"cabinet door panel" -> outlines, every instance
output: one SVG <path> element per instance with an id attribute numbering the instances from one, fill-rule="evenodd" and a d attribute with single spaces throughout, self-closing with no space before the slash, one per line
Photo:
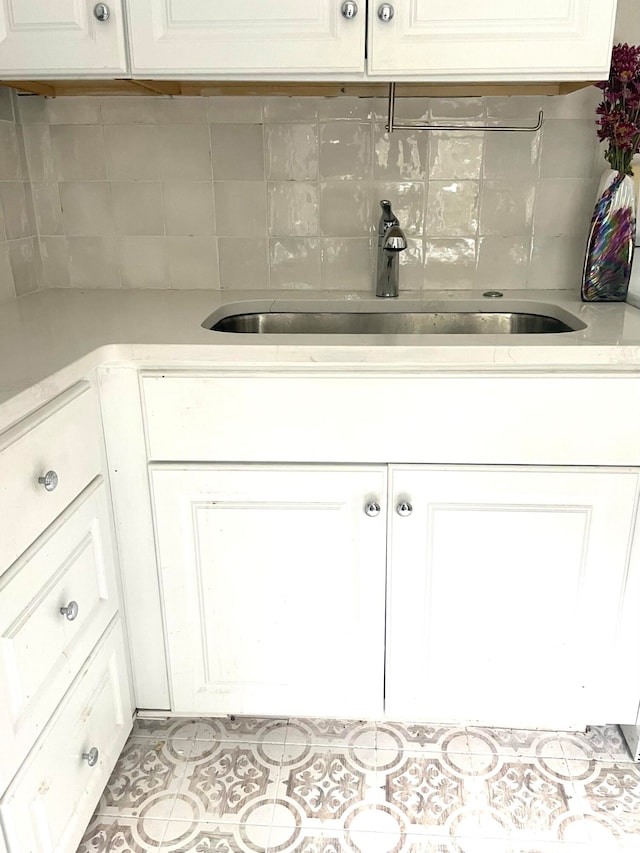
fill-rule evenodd
<path id="1" fill-rule="evenodd" d="M 560 80 L 585 79 L 592 73 L 597 80 L 607 76 L 616 6 L 615 0 L 539 0 L 534 4 L 515 3 L 508 0 L 487 0 L 480 4 L 472 0 L 454 0 L 444 5 L 427 0 L 399 0 L 394 5 L 396 15 L 388 22 L 379 21 L 377 14 L 378 3 L 370 3 L 369 74 L 382 75 L 392 72 L 409 75 L 423 73 L 428 77 L 453 80 L 492 79 L 492 75 L 506 79 Z"/>
<path id="2" fill-rule="evenodd" d="M 0 580 L 0 728 L 7 739 L 0 757 L 0 787 L 8 782 L 60 700 L 117 609 L 117 592 L 115 558 L 109 523 L 107 496 L 100 477 L 71 506 L 61 517 Z M 78 604 L 77 614 L 71 621 L 59 612 L 73 600 Z"/>
<path id="3" fill-rule="evenodd" d="M 97 77 L 127 74 L 127 62 L 124 32 L 124 14 L 121 0 L 109 0 L 110 15 L 107 21 L 99 21 L 94 15 L 95 0 L 60 0 L 36 3 L 32 0 L 0 0 L 0 69 L 5 80 L 16 76 L 41 78 L 74 75 Z"/>
<path id="4" fill-rule="evenodd" d="M 393 501 L 405 498 L 414 505 L 413 515 L 394 520 L 391 552 L 386 686 L 386 709 L 388 716 L 436 721 L 483 722 L 491 725 L 578 728 L 597 719 L 626 719 L 629 712 L 615 691 L 622 662 L 615 659 L 619 615 L 627 579 L 638 479 L 633 472 L 501 470 L 394 470 Z"/>
<path id="5" fill-rule="evenodd" d="M 329 73 L 364 71 L 364 48 L 365 12 L 348 21 L 340 14 L 340 0 L 283 0 L 277 3 L 266 3 L 255 0 L 237 0 L 229 4 L 213 3 L 203 0 L 138 0 L 128 5 L 134 74 L 170 77 L 177 74 L 206 78 L 215 75 L 242 75 L 270 73 L 305 74 L 321 71 Z"/>
<path id="6" fill-rule="evenodd" d="M 349 716 L 376 716 L 382 709 L 384 635 L 385 510 L 373 518 L 364 514 L 365 503 L 372 498 L 383 504 L 385 477 L 384 469 L 185 469 L 156 467 L 152 476 L 174 712 Z"/>

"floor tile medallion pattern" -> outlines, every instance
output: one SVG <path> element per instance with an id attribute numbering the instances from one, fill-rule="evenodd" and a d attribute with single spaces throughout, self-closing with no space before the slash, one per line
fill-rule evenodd
<path id="1" fill-rule="evenodd" d="M 631 761 L 617 726 L 593 728 L 587 734 L 576 734 L 327 720 L 223 719 L 138 720 L 104 792 L 77 853 L 405 853 L 640 853 L 640 767 Z"/>

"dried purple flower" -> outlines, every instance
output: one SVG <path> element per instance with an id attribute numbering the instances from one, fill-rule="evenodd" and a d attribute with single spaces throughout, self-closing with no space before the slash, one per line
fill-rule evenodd
<path id="1" fill-rule="evenodd" d="M 599 117 L 597 135 L 600 140 L 609 142 L 605 157 L 613 168 L 626 174 L 631 174 L 631 161 L 634 155 L 640 151 L 640 47 L 624 43 L 613 46 L 609 80 L 596 84 L 603 92 L 604 99 L 595 110 Z"/>

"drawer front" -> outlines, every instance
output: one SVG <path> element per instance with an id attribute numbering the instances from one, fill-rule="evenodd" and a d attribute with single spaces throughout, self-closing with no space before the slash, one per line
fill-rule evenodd
<path id="1" fill-rule="evenodd" d="M 640 445 L 635 434 L 640 417 L 640 380 L 636 376 L 503 374 L 394 374 L 345 372 L 297 374 L 199 373 L 189 371 L 166 373 L 148 371 L 141 376 L 148 457 L 156 461 L 410 463 L 609 465 L 639 466 Z M 616 441 L 611 440 L 610 423 L 616 423 Z"/>
<path id="2" fill-rule="evenodd" d="M 101 470 L 100 446 L 101 434 L 97 395 L 88 382 L 81 382 L 24 420 L 0 435 L 0 572 L 4 571 L 64 509 Z M 59 476 L 56 488 L 50 492 L 37 480 L 51 470 Z"/>
<path id="3" fill-rule="evenodd" d="M 0 817 L 10 852 L 30 853 L 69 853 L 75 851 L 105 785 L 132 726 L 132 707 L 127 678 L 124 645 L 120 623 L 117 619 L 106 636 L 86 663 L 74 684 L 38 743 L 14 780 L 0 803 Z M 82 757 L 95 747 L 98 751 L 98 762 L 92 766 Z"/>
<path id="4" fill-rule="evenodd" d="M 116 568 L 106 491 L 103 480 L 99 476 L 0 579 L 0 728 L 3 733 L 3 748 L 0 752 L 0 790 L 8 783 L 117 610 Z"/>

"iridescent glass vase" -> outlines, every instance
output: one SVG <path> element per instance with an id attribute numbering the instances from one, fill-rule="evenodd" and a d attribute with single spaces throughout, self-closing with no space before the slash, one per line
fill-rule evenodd
<path id="1" fill-rule="evenodd" d="M 588 239 L 583 272 L 581 295 L 583 301 L 621 302 L 625 300 L 629 283 L 634 245 L 635 217 L 634 188 L 632 178 L 619 171 L 606 170 L 601 179 Z"/>

